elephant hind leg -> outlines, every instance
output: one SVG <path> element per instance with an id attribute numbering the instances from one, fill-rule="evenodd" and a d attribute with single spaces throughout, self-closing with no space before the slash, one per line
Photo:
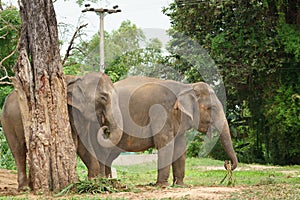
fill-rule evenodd
<path id="1" fill-rule="evenodd" d="M 16 151 L 14 154 L 18 175 L 18 190 L 25 190 L 29 185 L 29 181 L 26 172 L 26 150 L 25 143 L 19 147 L 16 154 Z M 17 159 L 15 158 L 18 157 Z"/>
<path id="2" fill-rule="evenodd" d="M 8 142 L 10 148 L 15 161 L 16 166 L 17 170 L 18 178 L 18 189 L 19 191 L 25 189 L 29 186 L 28 184 L 28 180 L 26 172 L 26 149 L 25 138 L 20 139 L 16 137 L 16 133 L 12 131 L 13 132 L 6 132 L 6 138 Z"/>

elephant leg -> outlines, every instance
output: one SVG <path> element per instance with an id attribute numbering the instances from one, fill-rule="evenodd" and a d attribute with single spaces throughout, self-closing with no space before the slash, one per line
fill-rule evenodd
<path id="1" fill-rule="evenodd" d="M 172 161 L 174 145 L 174 140 L 171 138 L 170 138 L 173 133 L 168 133 L 171 135 L 163 135 L 163 137 L 154 137 L 158 150 L 158 170 L 157 183 L 155 184 L 164 186 L 168 185 L 168 180 L 170 172 L 170 168 Z"/>
<path id="2" fill-rule="evenodd" d="M 79 156 L 84 163 L 88 169 L 88 178 L 90 179 L 99 176 L 101 173 L 101 171 L 98 160 L 87 150 L 79 138 L 78 143 L 78 145 L 77 152 Z"/>
<path id="3" fill-rule="evenodd" d="M 16 164 L 18 175 L 18 189 L 19 191 L 24 189 L 29 186 L 28 180 L 26 172 L 26 147 L 25 142 L 20 144 L 19 144 L 15 151 L 13 152 L 12 152 L 14 156 Z"/>
<path id="4" fill-rule="evenodd" d="M 180 134 L 182 135 L 177 136 L 175 140 L 174 148 L 173 161 L 172 165 L 173 175 L 173 184 L 182 185 L 184 185 L 183 178 L 184 180 L 185 172 L 185 168 L 186 150 L 186 143 L 185 139 L 184 134 Z"/>
<path id="5" fill-rule="evenodd" d="M 108 178 L 112 178 L 112 176 L 111 163 L 108 167 L 106 164 L 105 169 L 105 176 Z"/>
<path id="6" fill-rule="evenodd" d="M 106 177 L 106 176 L 105 172 L 106 168 L 105 164 L 100 161 L 98 161 L 99 166 L 100 170 L 100 173 L 101 177 Z"/>
<path id="7" fill-rule="evenodd" d="M 20 134 L 20 138 L 18 138 L 15 130 L 9 129 L 10 130 L 5 129 L 5 135 L 15 161 L 18 175 L 18 190 L 22 190 L 26 187 L 28 187 L 28 180 L 26 172 L 26 147 L 24 135 L 23 130 L 18 130 Z"/>
<path id="8" fill-rule="evenodd" d="M 105 164 L 105 171 L 106 177 L 111 178 L 112 178 L 112 172 L 111 168 L 112 162 L 120 155 L 119 151 L 118 153 L 111 153 L 108 158 Z"/>

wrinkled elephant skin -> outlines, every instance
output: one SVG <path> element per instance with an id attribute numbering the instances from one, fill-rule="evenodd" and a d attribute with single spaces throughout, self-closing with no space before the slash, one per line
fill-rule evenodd
<path id="1" fill-rule="evenodd" d="M 100 174 L 105 175 L 105 168 L 101 168 L 102 164 L 98 162 L 95 156 L 93 141 L 97 141 L 96 134 L 101 127 L 102 121 L 114 136 L 113 144 L 117 144 L 121 138 L 122 134 L 122 130 L 117 126 L 123 123 L 115 121 L 116 118 L 121 122 L 120 111 L 117 106 L 118 102 L 114 100 L 116 95 L 116 92 L 110 79 L 107 75 L 100 73 L 93 72 L 83 76 L 66 76 L 65 80 L 67 84 L 67 94 L 68 110 L 72 132 L 72 136 L 77 147 L 77 152 L 80 157 L 88 168 L 88 175 L 90 179 Z M 18 102 L 18 94 L 14 90 L 6 99 L 3 108 L 1 120 L 4 132 L 10 148 L 15 160 L 18 173 L 18 183 L 19 191 L 30 184 L 26 172 L 26 147 L 21 114 Z M 113 114 L 118 116 L 114 118 Z"/>
<path id="2" fill-rule="evenodd" d="M 238 161 L 232 146 L 232 143 L 227 121 L 221 104 L 211 87 L 207 84 L 202 82 L 191 84 L 185 84 L 168 80 L 160 80 L 152 78 L 142 77 L 130 77 L 114 84 L 119 96 L 120 107 L 123 118 L 123 128 L 124 132 L 122 138 L 116 147 L 109 140 L 103 136 L 99 136 L 102 132 L 98 133 L 98 139 L 99 143 L 112 148 L 110 155 L 105 164 L 110 167 L 112 162 L 120 153 L 125 151 L 136 152 L 143 151 L 149 148 L 153 147 L 158 149 L 158 170 L 157 185 L 166 185 L 168 180 L 171 164 L 173 171 L 173 184 L 183 184 L 186 154 L 186 143 L 184 133 L 193 127 L 201 132 L 210 132 L 212 126 L 216 128 L 220 135 L 221 142 L 232 164 L 232 169 L 236 169 Z M 111 173 L 106 171 L 106 175 Z"/>

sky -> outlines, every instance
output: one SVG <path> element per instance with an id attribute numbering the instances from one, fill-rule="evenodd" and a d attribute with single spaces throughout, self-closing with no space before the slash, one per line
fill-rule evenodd
<path id="1" fill-rule="evenodd" d="M 91 4 L 91 8 L 107 8 L 111 9 L 114 5 L 118 5 L 122 12 L 111 14 L 107 14 L 104 19 L 104 30 L 110 32 L 119 28 L 123 20 L 129 20 L 139 28 L 143 29 L 147 37 L 151 38 L 156 37 L 160 39 L 164 44 L 168 39 L 164 31 L 170 28 L 170 22 L 168 17 L 161 12 L 162 8 L 168 6 L 174 0 L 101 0 L 97 3 L 92 3 L 89 1 L 84 2 L 84 4 L 89 3 Z M 74 31 L 77 26 L 88 23 L 88 26 L 84 30 L 89 39 L 98 32 L 100 20 L 98 15 L 94 12 L 88 12 L 82 13 L 81 11 L 85 8 L 84 5 L 80 7 L 75 0 L 57 0 L 54 4 L 56 14 L 58 23 L 62 23 L 72 25 Z M 4 0 L 3 3 L 12 4 L 18 7 L 17 0 Z M 73 33 L 68 34 L 70 35 L 60 39 L 69 40 Z"/>
<path id="2" fill-rule="evenodd" d="M 122 11 L 119 13 L 107 14 L 104 19 L 104 29 L 109 32 L 118 29 L 121 24 L 123 20 L 129 20 L 139 28 L 143 29 L 144 32 L 147 38 L 159 38 L 164 45 L 170 38 L 166 35 L 165 31 L 170 28 L 170 22 L 168 17 L 162 13 L 162 8 L 167 6 L 174 0 L 103 0 L 98 3 L 92 3 L 87 1 L 83 4 L 90 3 L 92 8 L 108 8 L 110 9 L 117 4 Z M 71 24 L 75 27 L 83 24 L 88 23 L 88 27 L 83 30 L 88 36 L 90 38 L 98 32 L 100 20 L 98 15 L 94 12 L 88 12 L 82 13 L 81 11 L 85 9 L 84 5 L 80 7 L 79 5 L 75 3 L 75 0 L 69 0 L 67 1 L 59 0 L 54 4 L 58 21 L 58 22 L 62 22 L 67 24 Z"/>
<path id="3" fill-rule="evenodd" d="M 122 11 L 121 13 L 107 14 L 104 20 L 105 30 L 109 32 L 116 29 L 120 26 L 121 22 L 125 20 L 129 20 L 136 25 L 141 28 L 155 28 L 168 29 L 170 26 L 169 18 L 161 12 L 163 6 L 168 6 L 172 0 L 103 0 L 96 4 L 86 1 L 86 3 L 90 3 L 92 8 L 111 8 L 117 4 Z M 89 23 L 89 31 L 93 32 L 94 29 L 97 33 L 99 26 L 99 17 L 93 12 L 88 12 L 82 13 L 81 11 L 85 8 L 84 6 L 80 7 L 76 4 L 74 0 L 70 0 L 66 1 L 59 0 L 54 4 L 55 8 L 57 17 L 59 22 L 70 22 L 75 25 L 79 22 L 85 22 Z"/>

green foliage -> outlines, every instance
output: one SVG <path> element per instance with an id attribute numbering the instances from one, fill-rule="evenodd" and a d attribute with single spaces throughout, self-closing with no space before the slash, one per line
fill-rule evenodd
<path id="1" fill-rule="evenodd" d="M 16 49 L 20 34 L 21 26 L 21 21 L 20 17 L 19 12 L 16 7 L 8 7 L 2 11 L 0 11 L 0 44 L 1 48 L 0 49 L 0 62 L 4 60 L 5 58 L 5 60 L 2 64 L 6 69 L 8 73 L 8 75 L 12 75 L 13 73 L 13 67 L 17 57 L 17 52 L 13 53 Z M 1 67 L 0 71 L 0 75 L 1 77 L 5 75 L 5 71 L 3 69 L 1 65 L 0 67 Z M 7 57 L 11 54 L 13 54 L 9 57 Z"/>
<path id="2" fill-rule="evenodd" d="M 63 68 L 63 73 L 67 75 L 80 75 L 83 73 L 80 70 L 80 64 L 76 62 L 74 58 L 72 57 L 70 58 L 69 58 Z"/>
<path id="3" fill-rule="evenodd" d="M 127 56 L 131 53 L 126 53 L 121 56 L 120 56 L 113 61 L 110 66 L 106 67 L 105 69 L 105 73 L 110 76 L 111 80 L 114 82 L 120 81 L 119 80 L 123 77 L 127 75 L 128 71 L 128 66 L 130 66 L 130 64 L 129 62 L 133 60 L 127 58 L 132 58 L 131 56 Z"/>
<path id="4" fill-rule="evenodd" d="M 273 126 L 275 114 L 278 110 L 274 110 L 270 105 L 287 102 L 283 99 L 273 102 L 273 98 L 284 82 L 283 77 L 288 77 L 290 73 L 299 74 L 299 60 L 300 38 L 299 25 L 296 18 L 298 10 L 293 7 L 299 8 L 297 1 L 274 1 L 268 0 L 260 1 L 256 0 L 250 1 L 196 1 L 180 0 L 172 2 L 169 7 L 164 9 L 164 13 L 170 17 L 172 28 L 169 32 L 173 38 L 169 47 L 174 68 L 184 75 L 187 80 L 193 81 L 206 80 L 205 71 L 212 69 L 204 65 L 214 65 L 211 61 L 205 57 L 197 56 L 203 52 L 196 50 L 202 48 L 207 50 L 222 76 L 227 93 L 227 107 L 230 113 L 235 113 L 235 120 L 229 119 L 232 132 L 236 135 L 234 142 L 235 149 L 237 150 L 239 159 L 249 162 L 274 162 L 279 159 L 274 153 L 279 150 L 273 143 L 283 143 L 289 136 L 293 140 L 297 138 L 299 134 L 297 123 L 291 123 L 288 114 L 294 114 L 289 111 L 282 114 L 281 120 L 289 119 L 289 124 Z M 293 86 L 299 84 L 297 78 L 290 80 L 284 88 L 287 90 L 292 87 L 295 94 L 300 92 Z M 292 145 L 286 156 L 298 152 L 299 146 Z M 246 102 L 249 117 L 244 117 L 240 110 Z M 284 132 L 287 138 L 282 138 L 278 132 Z M 275 131 L 269 132 L 273 129 L 277 129 L 277 134 Z M 289 159 L 285 162 L 295 162 Z M 272 115 L 265 115 L 271 111 Z M 291 130 L 288 134 L 285 129 Z M 273 144 L 269 143 L 272 138 Z M 280 153 L 286 150 L 281 149 Z M 281 156 L 280 160 L 285 160 Z M 199 69 L 208 69 L 202 71 Z"/>
<path id="5" fill-rule="evenodd" d="M 0 108 L 2 108 L 5 100 L 6 96 L 12 92 L 13 88 L 12 86 L 1 86 L 0 89 Z"/>
<path id="6" fill-rule="evenodd" d="M 187 157 L 199 157 L 200 155 L 200 149 L 203 143 L 203 137 L 201 137 L 198 133 L 193 139 L 193 140 L 188 143 L 187 150 Z"/>
<path id="7" fill-rule="evenodd" d="M 9 170 L 14 170 L 16 169 L 15 162 L 9 147 L 3 132 L 2 127 L 0 127 L 0 168 L 11 169 Z"/>
<path id="8" fill-rule="evenodd" d="M 11 152 L 7 142 L 1 124 L 0 131 L 0 168 L 12 169 L 16 169 L 14 159 Z M 11 92 L 13 88 L 10 86 L 3 86 L 1 87 L 0 88 L 0 116 L 2 115 L 2 111 L 1 109 L 3 105 L 5 98 Z"/>
<path id="9" fill-rule="evenodd" d="M 0 66 L 0 77 L 9 76 L 13 76 L 13 67 L 15 63 L 17 57 L 17 53 L 16 49 L 20 34 L 21 26 L 21 21 L 20 17 L 19 12 L 16 7 L 10 6 L 12 7 L 7 7 L 3 10 L 0 10 L 0 62 L 2 62 Z M 0 168 L 15 169 L 15 163 L 2 129 L 0 126 Z M 4 102 L 6 97 L 13 89 L 13 87 L 9 85 L 0 85 L 0 107 L 2 108 Z"/>
<path id="10" fill-rule="evenodd" d="M 295 164 L 299 163 L 300 155 L 300 99 L 294 95 L 300 92 L 300 74 L 298 70 L 295 74 L 285 74 L 289 76 L 284 78 L 282 84 L 276 91 L 272 96 L 272 99 L 268 99 L 266 106 L 266 110 L 265 114 L 267 119 L 267 124 L 269 128 L 269 134 L 267 144 L 270 150 L 270 162 L 283 165 L 288 164 Z"/>
<path id="11" fill-rule="evenodd" d="M 123 22 L 118 29 L 113 31 L 110 33 L 105 32 L 105 71 L 111 78 L 113 82 L 115 82 L 125 77 L 129 74 L 134 75 L 140 75 L 155 76 L 157 77 L 165 75 L 164 69 L 161 65 L 163 58 L 161 50 L 162 44 L 157 38 L 151 39 L 147 41 L 142 30 L 128 20 Z M 78 50 L 73 52 L 73 56 L 68 59 L 69 66 L 64 69 L 65 73 L 72 74 L 72 73 L 83 74 L 89 71 L 98 71 L 100 58 L 99 55 L 99 35 L 94 35 L 91 41 L 83 42 L 79 45 Z M 141 47 L 141 43 L 146 46 L 143 48 Z"/>
<path id="12" fill-rule="evenodd" d="M 119 80 L 123 75 L 127 74 L 129 64 L 139 62 L 135 60 L 131 61 L 129 60 L 135 58 L 136 60 L 139 56 L 134 54 L 135 52 L 139 53 L 140 49 L 139 44 L 145 41 L 145 37 L 143 32 L 138 27 L 127 20 L 128 21 L 123 21 L 119 28 L 111 32 L 112 33 L 105 32 L 105 45 L 104 49 L 105 53 L 105 61 L 106 71 L 112 78 L 115 81 Z M 99 71 L 100 56 L 99 55 L 99 35 L 97 34 L 89 41 L 84 41 L 80 43 L 76 49 L 72 52 L 72 56 L 68 58 L 67 63 L 68 67 L 65 69 L 67 73 L 83 74 L 89 71 Z M 132 63 L 127 63 L 130 61 Z"/>
<path id="13" fill-rule="evenodd" d="M 280 22 L 282 23 L 278 26 L 278 35 L 280 39 L 280 41 L 283 45 L 286 53 L 294 55 L 296 63 L 300 61 L 300 32 L 295 25 L 288 24 L 284 22 Z"/>
<path id="14" fill-rule="evenodd" d="M 79 182 L 73 183 L 68 186 L 65 188 L 59 193 L 55 196 L 65 195 L 64 194 L 72 192 L 79 194 L 88 193 L 92 194 L 107 193 L 107 192 L 111 193 L 115 192 L 128 191 L 128 188 L 124 185 L 117 179 L 97 178 L 93 178 L 95 179 L 87 180 L 80 180 Z"/>

